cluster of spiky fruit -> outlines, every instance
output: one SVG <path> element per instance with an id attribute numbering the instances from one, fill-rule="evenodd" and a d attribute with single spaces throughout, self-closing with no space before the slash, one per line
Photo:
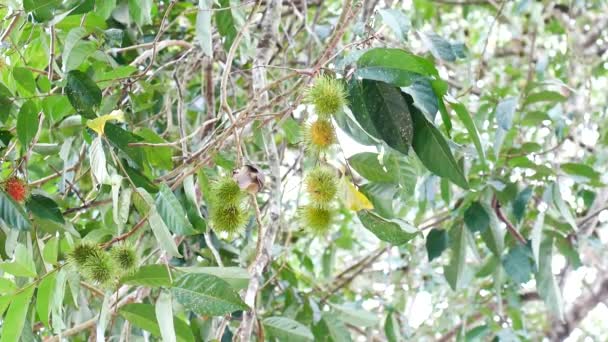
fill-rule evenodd
<path id="1" fill-rule="evenodd" d="M 109 287 L 115 284 L 120 277 L 134 271 L 138 261 L 136 251 L 130 245 L 124 244 L 114 246 L 109 252 L 103 249 L 98 245 L 94 243 L 82 241 L 74 247 L 68 255 L 68 261 L 75 266 L 79 273 L 86 279 L 103 287 Z"/>
<path id="2" fill-rule="evenodd" d="M 28 190 L 27 185 L 23 180 L 17 177 L 11 177 L 3 182 L 3 188 L 6 193 L 10 195 L 13 200 L 20 203 L 24 202 L 27 198 L 28 194 Z"/>
<path id="3" fill-rule="evenodd" d="M 331 121 L 332 116 L 340 111 L 346 103 L 346 92 L 343 85 L 340 80 L 323 75 L 317 78 L 309 89 L 306 98 L 308 103 L 312 105 L 317 116 L 316 120 L 305 127 L 304 137 L 308 150 L 317 153 L 325 151 L 336 143 L 336 133 Z"/>
<path id="4" fill-rule="evenodd" d="M 219 180 L 212 186 L 211 195 L 211 203 L 210 216 L 213 230 L 227 232 L 231 234 L 236 232 L 245 226 L 247 216 L 244 207 L 245 194 L 234 179 L 230 177 L 224 177 Z"/>
<path id="5" fill-rule="evenodd" d="M 318 166 L 309 172 L 305 179 L 305 186 L 309 199 L 309 203 L 300 209 L 300 218 L 304 227 L 319 235 L 327 232 L 331 225 L 333 220 L 334 214 L 332 207 L 332 203 L 336 196 L 338 191 L 338 179 L 335 171 L 325 166 Z"/>

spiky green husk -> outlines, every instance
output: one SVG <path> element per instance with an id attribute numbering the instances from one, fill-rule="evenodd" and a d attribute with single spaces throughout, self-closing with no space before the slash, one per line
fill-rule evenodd
<path id="1" fill-rule="evenodd" d="M 216 182 L 211 189 L 213 201 L 217 203 L 224 204 L 237 204 L 242 201 L 245 194 L 241 189 L 236 181 L 230 177 L 223 177 Z"/>
<path id="2" fill-rule="evenodd" d="M 321 119 L 309 124 L 305 128 L 304 135 L 304 139 L 306 146 L 309 151 L 316 152 L 320 152 L 325 151 L 331 147 L 332 145 L 336 143 L 336 135 L 335 130 L 332 124 L 329 120 Z"/>
<path id="3" fill-rule="evenodd" d="M 112 285 L 118 273 L 117 266 L 110 254 L 102 250 L 91 255 L 80 270 L 81 273 L 86 279 L 103 287 L 108 287 Z"/>
<path id="4" fill-rule="evenodd" d="M 137 254 L 135 250 L 132 246 L 124 244 L 125 245 L 116 245 L 111 249 L 110 254 L 116 264 L 119 268 L 121 272 L 126 273 L 130 273 L 136 268 L 138 260 Z"/>
<path id="5" fill-rule="evenodd" d="M 222 231 L 227 232 L 231 234 L 239 230 L 244 227 L 246 220 L 246 215 L 244 211 L 240 205 L 222 205 L 213 207 L 212 208 L 210 217 L 211 217 L 212 226 L 215 231 Z"/>
<path id="6" fill-rule="evenodd" d="M 334 214 L 332 210 L 328 208 L 320 207 L 313 205 L 309 205 L 302 207 L 299 211 L 299 216 L 301 223 L 305 229 L 312 231 L 316 235 L 321 235 L 327 233 L 331 226 L 333 220 Z"/>
<path id="7" fill-rule="evenodd" d="M 320 117 L 327 119 L 332 115 L 340 111 L 347 102 L 345 89 L 341 81 L 328 76 L 323 75 L 316 78 L 311 88 L 309 88 L 307 95 L 307 101 L 314 106 L 315 113 Z"/>
<path id="8" fill-rule="evenodd" d="M 312 203 L 318 206 L 325 206 L 335 197 L 338 189 L 338 179 L 334 171 L 326 167 L 316 167 L 307 175 L 305 180 L 306 188 Z"/>
<path id="9" fill-rule="evenodd" d="M 93 243 L 83 241 L 78 244 L 74 246 L 74 248 L 69 252 L 67 257 L 69 262 L 73 264 L 78 267 L 83 267 L 91 257 L 94 257 L 97 253 L 101 253 L 103 252 L 99 246 Z"/>

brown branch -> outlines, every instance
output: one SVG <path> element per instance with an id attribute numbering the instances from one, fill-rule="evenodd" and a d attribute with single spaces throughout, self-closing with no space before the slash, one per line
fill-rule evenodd
<path id="1" fill-rule="evenodd" d="M 500 220 L 506 224 L 507 228 L 511 235 L 513 235 L 521 244 L 526 245 L 527 241 L 521 234 L 506 217 L 502 211 L 501 208 L 500 204 L 495 195 L 492 200 L 492 206 L 494 209 L 497 216 Z"/>

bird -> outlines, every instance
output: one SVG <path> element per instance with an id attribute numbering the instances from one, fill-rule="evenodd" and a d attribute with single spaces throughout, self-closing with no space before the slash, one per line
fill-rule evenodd
<path id="1" fill-rule="evenodd" d="M 233 169 L 233 178 L 238 184 L 241 189 L 251 194 L 255 194 L 259 192 L 263 189 L 265 182 L 265 176 L 263 172 L 257 167 L 250 164 L 246 164 L 241 167 Z"/>

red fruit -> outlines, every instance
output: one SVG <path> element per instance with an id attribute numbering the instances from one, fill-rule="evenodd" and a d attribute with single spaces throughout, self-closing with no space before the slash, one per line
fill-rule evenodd
<path id="1" fill-rule="evenodd" d="M 21 179 L 14 177 L 7 179 L 4 186 L 5 190 L 14 200 L 18 202 L 22 202 L 26 199 L 27 195 L 27 188 L 25 183 Z"/>

